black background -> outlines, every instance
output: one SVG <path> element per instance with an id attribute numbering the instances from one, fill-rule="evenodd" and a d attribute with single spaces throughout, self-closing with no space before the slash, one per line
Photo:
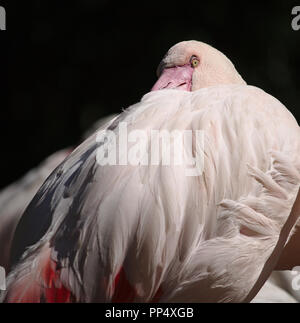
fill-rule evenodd
<path id="1" fill-rule="evenodd" d="M 0 31 L 1 101 L 1 167 L 0 188 L 15 180 L 50 154 L 57 150 L 78 143 L 81 135 L 96 119 L 121 110 L 138 101 L 152 86 L 156 79 L 155 72 L 158 63 L 169 47 L 182 40 L 196 39 L 209 43 L 227 55 L 248 84 L 259 86 L 283 102 L 299 121 L 300 117 L 300 32 L 293 31 L 291 27 L 292 16 L 291 11 L 295 5 L 300 5 L 300 1 L 255 2 L 209 1 L 124 2 L 92 0 L 68 1 L 0 1 L 7 11 L 7 31 Z"/>

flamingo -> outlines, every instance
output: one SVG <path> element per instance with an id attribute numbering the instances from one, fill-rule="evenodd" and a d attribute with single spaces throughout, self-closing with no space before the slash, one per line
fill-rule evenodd
<path id="1" fill-rule="evenodd" d="M 299 127 L 294 117 L 279 101 L 259 88 L 248 86 L 225 55 L 209 45 L 195 41 L 187 41 L 176 44 L 168 51 L 158 68 L 158 80 L 150 92 L 143 97 L 140 102 L 130 107 L 107 125 L 104 130 L 115 135 L 117 142 L 122 142 L 120 124 L 127 124 L 128 131 L 143 130 L 146 134 L 146 153 L 150 153 L 150 129 L 193 131 L 192 148 L 184 147 L 187 156 L 190 152 L 194 158 L 201 149 L 204 164 L 196 164 L 197 176 L 186 176 L 190 161 L 186 157 L 182 165 L 164 165 L 160 156 L 158 165 L 144 164 L 140 161 L 137 165 L 102 165 L 97 153 L 105 146 L 96 132 L 74 150 L 44 183 L 27 208 L 17 227 L 12 248 L 12 263 L 14 267 L 8 278 L 7 290 L 1 297 L 6 302 L 247 302 L 252 300 L 275 267 L 282 252 L 290 240 L 300 213 L 299 175 L 300 165 L 299 160 L 300 144 Z M 204 133 L 203 146 L 197 143 L 194 133 L 198 129 Z M 107 146 L 105 151 L 110 155 L 113 146 Z M 130 141 L 128 149 L 134 146 Z M 175 147 L 174 141 L 169 146 Z"/>

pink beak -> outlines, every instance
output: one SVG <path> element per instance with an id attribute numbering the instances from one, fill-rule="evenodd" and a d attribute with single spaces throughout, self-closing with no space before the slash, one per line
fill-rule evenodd
<path id="1" fill-rule="evenodd" d="M 176 89 L 188 91 L 191 91 L 192 84 L 192 80 L 193 68 L 189 65 L 185 65 L 181 66 L 177 66 L 169 68 L 165 68 L 157 81 L 154 85 L 151 91 L 154 91 L 164 89 Z"/>

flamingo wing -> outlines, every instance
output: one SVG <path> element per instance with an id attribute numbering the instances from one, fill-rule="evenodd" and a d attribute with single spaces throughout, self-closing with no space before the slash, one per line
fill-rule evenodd
<path id="1" fill-rule="evenodd" d="M 70 152 L 70 149 L 63 149 L 51 155 L 38 166 L 30 171 L 21 178 L 4 189 L 0 193 L 0 239 L 0 266 L 3 266 L 8 271 L 9 269 L 10 253 L 14 232 L 21 217 L 24 211 L 40 187 L 54 169 L 67 157 Z"/>
<path id="2" fill-rule="evenodd" d="M 20 219 L 24 211 L 43 183 L 52 172 L 70 153 L 74 149 L 70 147 L 70 148 L 63 149 L 54 153 L 43 161 L 40 165 L 26 173 L 22 178 L 8 186 L 0 192 L 0 224 L 1 222 L 0 230 L 0 266 L 3 266 L 8 273 L 9 269 L 11 246 L 15 230 Z M 107 122 L 115 117 L 115 115 L 110 115 L 110 116 L 100 119 L 83 135 L 84 140 L 100 127 L 104 126 Z M 31 232 L 30 228 L 27 232 Z M 34 222 L 33 225 L 37 223 Z"/>

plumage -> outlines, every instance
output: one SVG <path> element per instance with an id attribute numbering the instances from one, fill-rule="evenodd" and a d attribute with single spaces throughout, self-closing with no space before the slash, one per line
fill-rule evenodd
<path id="1" fill-rule="evenodd" d="M 95 134 L 82 143 L 51 175 L 37 193 L 20 221 L 14 240 L 13 256 L 16 266 L 8 278 L 8 290 L 2 299 L 8 302 L 47 301 L 106 302 L 112 301 L 209 302 L 238 302 L 251 300 L 272 271 L 297 219 L 292 210 L 300 185 L 299 162 L 300 140 L 298 124 L 289 111 L 277 100 L 256 87 L 248 85 L 236 74 L 237 84 L 223 81 L 230 80 L 235 70 L 228 62 L 230 77 L 210 77 L 209 85 L 202 81 L 198 90 L 189 92 L 168 88 L 170 83 L 159 84 L 163 89 L 146 94 L 139 103 L 135 104 L 109 123 L 105 129 L 113 132 L 120 142 L 119 125 L 126 122 L 129 131 L 141 129 L 147 132 L 147 152 L 150 156 L 150 130 L 191 130 L 204 132 L 204 147 L 192 146 L 194 156 L 201 148 L 204 157 L 203 172 L 200 176 L 186 176 L 188 149 L 185 145 L 184 165 L 164 165 L 160 156 L 159 165 L 99 165 L 97 153 L 103 144 Z M 35 242 L 29 229 L 31 223 L 35 223 Z M 128 150 L 135 144 L 128 142 Z M 50 224 L 45 233 L 45 222 Z"/>
<path id="2" fill-rule="evenodd" d="M 29 203 L 47 178 L 52 172 L 69 154 L 73 149 L 73 147 L 69 147 L 56 152 L 47 158 L 39 165 L 27 173 L 17 181 L 0 191 L 0 266 L 4 267 L 7 273 L 9 271 L 10 255 L 11 245 L 15 229 L 22 215 Z M 86 139 L 100 127 L 105 124 L 111 119 L 115 117 L 115 115 L 111 115 L 100 119 L 84 134 L 82 138 Z"/>
<path id="3" fill-rule="evenodd" d="M 38 166 L 27 173 L 20 179 L 7 187 L 0 192 L 0 266 L 4 267 L 7 273 L 9 270 L 10 250 L 14 232 L 17 225 L 24 211 L 40 187 L 51 173 L 67 156 L 70 153 L 71 149 L 67 148 L 54 153 L 50 156 Z"/>

